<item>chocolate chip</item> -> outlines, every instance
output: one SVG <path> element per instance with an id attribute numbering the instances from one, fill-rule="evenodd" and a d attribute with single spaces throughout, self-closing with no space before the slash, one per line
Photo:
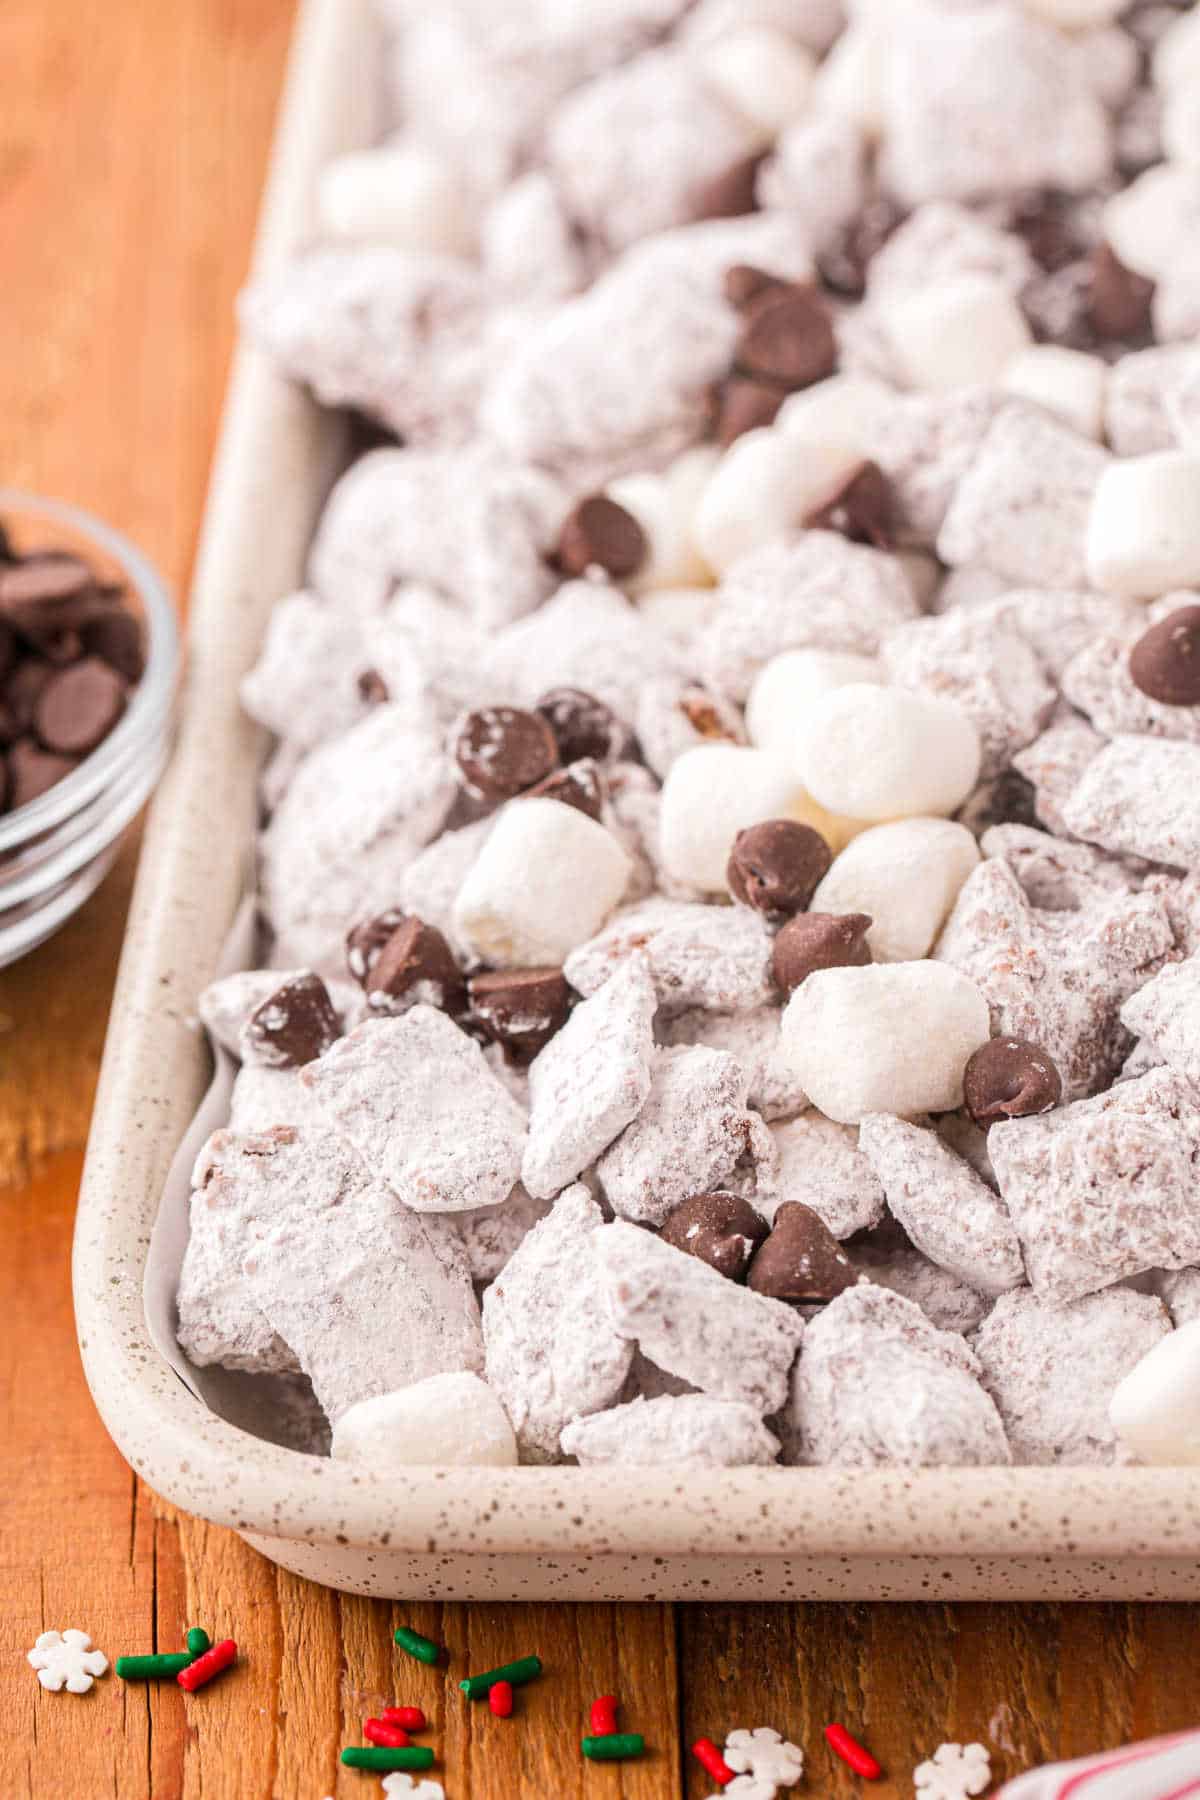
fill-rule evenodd
<path id="1" fill-rule="evenodd" d="M 734 218 L 757 212 L 756 180 L 766 153 L 759 152 L 739 159 L 701 185 L 693 196 L 692 212 L 695 220 Z"/>
<path id="2" fill-rule="evenodd" d="M 1079 258 L 1083 246 L 1073 223 L 1073 214 L 1078 198 L 1054 189 L 1035 189 L 1014 196 L 1005 211 L 1004 225 L 1023 241 L 1040 267 L 1047 272 L 1056 272 Z"/>
<path id="3" fill-rule="evenodd" d="M 7 760 L 10 808 L 14 810 L 37 799 L 73 771 L 79 759 L 47 753 L 29 738 L 21 738 L 12 744 L 7 753 Z"/>
<path id="4" fill-rule="evenodd" d="M 38 738 L 46 749 L 65 754 L 85 754 L 98 746 L 114 727 L 124 711 L 126 700 L 126 685 L 113 669 L 97 658 L 88 658 L 53 675 L 43 688 L 35 707 L 34 724 Z"/>
<path id="5" fill-rule="evenodd" d="M 745 377 L 735 375 L 720 385 L 715 401 L 713 432 L 720 447 L 727 448 L 746 432 L 773 424 L 786 396 L 780 388 Z"/>
<path id="6" fill-rule="evenodd" d="M 452 1012 L 461 1010 L 466 1000 L 466 983 L 443 933 L 414 915 L 401 915 L 400 921 L 382 944 L 369 950 L 365 975 L 360 977 L 371 1011 L 394 1016 L 420 1002 Z"/>
<path id="7" fill-rule="evenodd" d="M 459 730 L 453 752 L 466 784 L 473 793 L 498 802 L 521 793 L 543 779 L 558 765 L 558 750 L 553 732 L 541 714 L 505 706 L 482 708 L 467 715 Z"/>
<path id="8" fill-rule="evenodd" d="M 723 291 L 725 299 L 738 310 L 743 310 L 759 297 L 769 291 L 783 291 L 790 285 L 787 281 L 755 266 L 746 264 L 734 264 L 727 268 L 723 280 Z"/>
<path id="9" fill-rule="evenodd" d="M 793 285 L 777 292 L 769 291 L 749 304 L 745 323 L 735 349 L 735 365 L 743 373 L 792 391 L 809 385 L 831 374 L 836 367 L 837 351 L 829 309 L 814 289 Z"/>
<path id="10" fill-rule="evenodd" d="M 753 1257 L 747 1279 L 748 1288 L 765 1296 L 794 1304 L 825 1304 L 858 1282 L 858 1274 L 847 1255 L 817 1213 L 801 1202 L 789 1201 L 778 1205 L 769 1235 Z"/>
<path id="11" fill-rule="evenodd" d="M 895 542 L 894 524 L 896 511 L 890 483 L 878 465 L 871 461 L 864 461 L 848 474 L 829 498 L 804 518 L 806 527 L 836 531 L 854 542 L 867 543 L 881 549 L 892 549 Z"/>
<path id="12" fill-rule="evenodd" d="M 563 572 L 581 576 L 589 567 L 600 566 L 618 581 L 635 573 L 644 562 L 649 546 L 639 522 L 623 507 L 603 494 L 594 494 L 581 500 L 572 508 L 561 529 L 557 550 L 557 561 Z"/>
<path id="13" fill-rule="evenodd" d="M 785 992 L 793 992 L 812 973 L 829 968 L 863 966 L 872 961 L 865 935 L 873 921 L 869 916 L 855 913 L 843 915 L 804 912 L 787 921 L 774 940 L 772 959 L 775 981 Z"/>
<path id="14" fill-rule="evenodd" d="M 830 849 L 823 837 L 812 827 L 790 820 L 767 820 L 738 832 L 727 867 L 727 882 L 734 899 L 769 917 L 783 917 L 804 911 L 832 861 Z"/>
<path id="15" fill-rule="evenodd" d="M 69 552 L 46 551 L 32 553 L 13 562 L 0 564 L 0 613 L 23 629 L 45 622 L 76 625 L 80 622 L 81 602 L 91 603 L 97 593 L 97 579 L 91 567 L 79 557 Z"/>
<path id="16" fill-rule="evenodd" d="M 1155 283 L 1124 267 L 1108 243 L 1101 243 L 1092 255 L 1089 314 L 1091 325 L 1101 339 L 1135 339 L 1148 328 Z"/>
<path id="17" fill-rule="evenodd" d="M 263 1063 L 282 1068 L 301 1067 L 325 1053 L 341 1035 L 340 1023 L 324 981 L 314 973 L 304 972 L 287 980 L 252 1012 L 243 1028 L 243 1041 Z"/>
<path id="18" fill-rule="evenodd" d="M 384 946 L 409 916 L 402 909 L 394 908 L 357 923 L 346 936 L 346 959 L 349 973 L 365 987 L 367 978 Z"/>
<path id="19" fill-rule="evenodd" d="M 389 690 L 381 674 L 373 667 L 361 672 L 357 679 L 357 687 L 360 698 L 367 704 L 371 706 L 387 703 L 390 698 Z"/>
<path id="20" fill-rule="evenodd" d="M 570 990 L 560 968 L 538 967 L 518 970 L 484 973 L 471 978 L 468 986 L 472 1014 L 489 1039 L 502 1045 L 512 1061 L 529 1061 L 564 1025 L 570 1012 Z"/>
<path id="21" fill-rule="evenodd" d="M 768 1236 L 768 1224 L 746 1200 L 732 1193 L 719 1190 L 693 1196 L 674 1209 L 661 1228 L 660 1236 L 669 1244 L 696 1257 L 733 1281 L 743 1280 L 755 1250 Z"/>
<path id="22" fill-rule="evenodd" d="M 605 795 L 605 786 L 598 764 L 592 758 L 583 758 L 555 771 L 527 792 L 529 798 L 541 797 L 555 799 L 580 811 L 597 822 L 601 819 Z"/>
<path id="23" fill-rule="evenodd" d="M 904 210 L 883 196 L 871 202 L 818 252 L 816 259 L 818 273 L 824 285 L 839 296 L 856 299 L 864 293 L 870 263 L 905 217 Z"/>
<path id="24" fill-rule="evenodd" d="M 136 684 L 143 674 L 145 662 L 141 622 L 126 607 L 113 606 L 108 612 L 97 616 L 83 625 L 80 630 L 81 647 L 85 654 L 98 658 L 109 665 L 131 686 Z"/>
<path id="25" fill-rule="evenodd" d="M 590 758 L 603 762 L 625 755 L 629 749 L 631 733 L 604 702 L 584 690 L 568 687 L 561 687 L 545 692 L 536 704 L 536 710 L 550 727 L 556 742 L 560 760 L 564 765 Z"/>
<path id="26" fill-rule="evenodd" d="M 1177 609 L 1148 629 L 1138 640 L 1129 653 L 1129 671 L 1134 684 L 1151 699 L 1172 706 L 1200 704 L 1200 606 L 1194 605 Z"/>
<path id="27" fill-rule="evenodd" d="M 1038 1045 L 1019 1038 L 994 1038 L 979 1048 L 968 1060 L 964 1074 L 964 1102 L 971 1119 L 984 1130 L 999 1121 L 1049 1112 L 1058 1104 L 1062 1094 L 1062 1079 L 1051 1057 Z"/>

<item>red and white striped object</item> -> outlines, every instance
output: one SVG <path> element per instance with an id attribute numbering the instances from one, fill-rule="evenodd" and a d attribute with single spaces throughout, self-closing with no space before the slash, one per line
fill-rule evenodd
<path id="1" fill-rule="evenodd" d="M 1149 1740 L 1072 1762 L 1049 1765 L 1020 1776 L 1004 1786 L 996 1800 L 1183 1800 L 1194 1795 L 1200 1800 L 1200 1730 Z"/>

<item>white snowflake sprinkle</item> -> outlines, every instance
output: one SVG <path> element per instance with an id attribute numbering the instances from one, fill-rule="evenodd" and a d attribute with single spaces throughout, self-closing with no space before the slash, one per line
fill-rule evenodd
<path id="1" fill-rule="evenodd" d="M 972 1743 L 965 1746 L 947 1742 L 935 1751 L 933 1758 L 922 1763 L 915 1769 L 913 1777 L 919 1800 L 964 1800 L 983 1794 L 991 1780 L 990 1758 L 988 1750 L 980 1743 Z"/>
<path id="2" fill-rule="evenodd" d="M 732 1781 L 715 1795 L 710 1796 L 710 1800 L 775 1800 L 777 1789 L 774 1781 L 749 1774 L 738 1774 Z"/>
<path id="3" fill-rule="evenodd" d="M 95 1677 L 103 1674 L 108 1669 L 108 1660 L 103 1653 L 92 1648 L 90 1636 L 80 1630 L 69 1629 L 64 1633 L 54 1630 L 44 1632 L 37 1638 L 34 1648 L 27 1653 L 29 1663 L 37 1672 L 39 1682 L 46 1690 L 57 1692 L 65 1687 L 69 1693 L 83 1694 L 90 1690 Z"/>
<path id="4" fill-rule="evenodd" d="M 791 1787 L 801 1779 L 804 1766 L 803 1752 L 772 1728 L 761 1727 L 753 1729 L 737 1729 L 727 1734 L 723 1754 L 728 1766 L 738 1772 L 749 1773 L 757 1780 L 768 1782 L 774 1787 Z M 732 1784 L 725 1790 L 727 1794 L 733 1792 Z"/>
<path id="5" fill-rule="evenodd" d="M 407 1800 L 445 1800 L 444 1788 L 440 1782 L 431 1778 L 416 1778 L 404 1771 L 396 1771 L 384 1777 L 382 1785 L 384 1793 L 390 1797 L 395 1796 L 407 1797 Z"/>

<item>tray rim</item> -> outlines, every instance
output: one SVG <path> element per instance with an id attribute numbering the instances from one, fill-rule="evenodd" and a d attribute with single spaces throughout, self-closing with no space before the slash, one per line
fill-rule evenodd
<path id="1" fill-rule="evenodd" d="M 316 509 L 331 472 L 337 426 L 245 344 L 235 356 L 192 590 L 186 701 L 179 740 L 149 817 L 122 954 L 79 1202 L 73 1262 L 76 1313 L 85 1372 L 104 1423 L 132 1467 L 169 1501 L 219 1524 L 274 1539 L 430 1554 L 565 1555 L 592 1559 L 592 1589 L 606 1559 L 637 1554 L 777 1558 L 801 1554 L 858 1558 L 952 1556 L 1149 1561 L 1200 1556 L 1200 1469 L 1089 1468 L 663 1471 L 410 1469 L 402 1490 L 373 1471 L 284 1450 L 257 1440 L 209 1413 L 155 1352 L 141 1305 L 146 1245 L 166 1167 L 207 1078 L 207 1054 L 191 1008 L 217 957 L 243 888 L 254 829 L 254 781 L 262 738 L 237 711 L 236 680 L 254 655 L 271 601 L 299 578 Z M 369 0 L 302 0 L 253 259 L 257 272 L 273 267 L 308 236 L 313 177 L 326 156 L 370 136 L 371 29 Z"/>

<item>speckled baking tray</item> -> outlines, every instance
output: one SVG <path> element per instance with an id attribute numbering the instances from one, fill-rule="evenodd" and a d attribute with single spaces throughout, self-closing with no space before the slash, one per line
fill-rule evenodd
<path id="1" fill-rule="evenodd" d="M 403 1482 L 272 1445 L 211 1412 L 154 1349 L 142 1288 L 150 1234 L 168 1167 L 209 1080 L 210 1058 L 192 1017 L 196 995 L 213 973 L 246 886 L 254 824 L 254 782 L 263 744 L 238 711 L 236 681 L 254 658 L 272 602 L 297 581 L 320 503 L 343 452 L 338 427 L 246 348 L 235 367 L 195 581 L 185 716 L 179 744 L 149 821 L 118 981 L 78 1216 L 74 1261 L 75 1300 L 84 1365 L 101 1415 L 132 1467 L 171 1502 L 239 1532 L 280 1565 L 351 1592 L 458 1599 L 1200 1599 L 1200 1471 L 1058 1469 L 857 1472 L 767 1469 L 721 1472 L 411 1469 Z M 368 0 L 310 0 L 302 9 L 257 250 L 258 268 L 272 266 L 310 233 L 313 175 L 331 153 L 369 140 L 378 57 Z"/>

